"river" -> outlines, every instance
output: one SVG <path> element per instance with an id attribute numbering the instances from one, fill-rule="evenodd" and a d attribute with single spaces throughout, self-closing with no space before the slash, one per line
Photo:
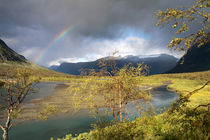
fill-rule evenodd
<path id="1" fill-rule="evenodd" d="M 95 122 L 96 122 L 96 120 L 89 116 L 89 114 L 87 110 L 80 110 L 79 112 L 72 114 L 73 113 L 63 114 L 57 115 L 45 121 L 32 120 L 26 121 L 12 128 L 9 133 L 9 138 L 12 140 L 46 140 L 51 138 L 52 137 L 56 138 L 65 136 L 65 135 L 70 133 L 75 134 L 77 134 L 83 132 L 88 132 L 91 128 L 91 124 Z M 166 86 L 161 86 L 161 87 L 153 89 L 153 98 L 151 102 L 155 108 L 159 108 L 160 109 L 164 107 L 170 107 L 171 103 L 175 100 L 178 99 L 178 95 L 174 92 L 170 91 L 167 90 Z M 39 88 L 39 92 L 34 94 L 30 94 L 26 99 L 25 102 L 27 102 L 34 99 L 41 98 L 48 96 L 52 94 L 55 88 L 59 83 L 51 82 L 43 82 L 36 86 Z M 131 104 L 126 107 L 130 110 L 135 109 L 135 105 Z"/>

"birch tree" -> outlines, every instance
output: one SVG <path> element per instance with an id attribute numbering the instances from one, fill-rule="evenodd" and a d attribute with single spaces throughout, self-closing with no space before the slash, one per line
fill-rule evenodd
<path id="1" fill-rule="evenodd" d="M 115 57 L 108 57 L 103 59 L 98 63 L 101 67 L 100 71 L 91 70 L 83 73 L 90 73 L 90 75 L 85 78 L 82 82 L 72 83 L 69 88 L 69 92 L 72 93 L 75 102 L 75 106 L 77 109 L 81 102 L 85 101 L 89 103 L 89 107 L 92 111 L 97 112 L 99 107 L 104 107 L 109 114 L 111 114 L 116 123 L 118 121 L 123 122 L 127 118 L 126 114 L 125 107 L 128 103 L 134 100 L 141 100 L 149 103 L 151 96 L 148 92 L 145 92 L 138 87 L 141 78 L 145 76 L 146 72 L 147 66 L 140 64 L 136 67 L 129 65 L 124 66 L 122 69 L 118 69 L 115 62 Z"/>
<path id="2" fill-rule="evenodd" d="M 33 90 L 33 86 L 38 82 L 38 79 L 32 79 L 30 73 L 25 71 L 18 71 L 16 75 L 11 77 L 7 76 L 6 77 L 3 81 L 4 83 L 2 87 L 0 88 L 2 89 L 0 92 L 0 108 L 1 112 L 0 115 L 4 117 L 3 118 L 1 122 L 0 127 L 3 133 L 3 140 L 8 140 L 8 138 L 9 130 L 13 127 L 13 123 L 12 120 L 20 115 L 21 111 L 21 105 L 23 102 L 28 93 L 32 91 Z"/>
<path id="3" fill-rule="evenodd" d="M 156 17 L 158 20 L 156 25 L 158 26 L 162 26 L 162 27 L 166 24 L 168 24 L 173 28 L 175 29 L 176 37 L 174 37 L 168 45 L 169 48 L 172 48 L 176 50 L 186 51 L 193 45 L 197 44 L 198 47 L 210 42 L 210 37 L 209 39 L 210 32 L 209 27 L 210 29 L 209 21 L 210 23 L 210 16 L 209 12 L 210 2 L 209 0 L 197 0 L 194 5 L 190 7 L 186 7 L 172 8 L 168 8 L 164 11 L 160 10 L 156 12 Z M 198 26 L 195 28 L 193 28 L 193 24 Z"/>

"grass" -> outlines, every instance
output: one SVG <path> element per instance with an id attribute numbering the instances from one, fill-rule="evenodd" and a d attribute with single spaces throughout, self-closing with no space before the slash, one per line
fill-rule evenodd
<path id="1" fill-rule="evenodd" d="M 188 105 L 184 110 L 172 113 L 168 112 L 155 116 L 137 118 L 136 120 L 129 122 L 119 123 L 109 126 L 103 127 L 105 128 L 96 127 L 88 133 L 82 133 L 74 137 L 70 134 L 65 136 L 62 140 L 91 140 L 93 139 L 98 140 L 105 139 L 113 140 L 124 139 L 129 140 L 146 139 L 186 139 L 210 139 L 209 123 L 210 125 L 210 116 L 209 111 L 204 110 L 200 108 L 199 110 L 195 111 L 191 110 L 197 106 L 201 104 L 206 104 L 210 102 L 210 84 L 201 90 L 191 96 Z M 206 82 L 210 80 L 210 71 L 206 71 L 202 72 L 189 73 L 175 74 L 165 74 L 149 76 L 142 79 L 140 84 L 147 86 L 157 87 L 158 86 L 169 83 L 168 88 L 171 90 L 177 91 L 180 95 L 185 95 L 203 86 Z"/>
<path id="2" fill-rule="evenodd" d="M 81 82 L 87 78 L 89 77 L 82 78 L 56 77 L 44 77 L 44 81 L 48 81 L 50 78 L 50 81 L 64 81 L 68 83 L 64 84 L 61 84 L 56 87 L 55 92 L 51 95 L 47 97 L 41 99 L 37 99 L 33 100 L 25 104 L 32 104 L 34 108 L 28 108 L 24 109 L 22 114 L 22 118 L 29 119 L 33 118 L 34 119 L 38 117 L 38 113 L 42 111 L 43 108 L 47 108 L 48 106 L 52 106 L 59 110 L 55 113 L 66 113 L 74 110 L 73 109 L 74 99 L 73 99 L 71 94 L 70 94 L 65 90 L 68 88 L 69 84 L 76 82 Z M 194 73 L 174 74 L 170 74 L 154 75 L 146 77 L 143 78 L 139 84 L 150 87 L 157 87 L 165 84 L 172 83 L 168 85 L 169 90 L 177 91 L 178 93 L 183 95 L 189 93 L 189 92 L 199 88 L 207 81 L 209 77 L 210 71 L 207 71 L 203 72 Z M 200 104 L 205 104 L 210 102 L 210 85 L 209 85 L 197 93 L 193 95 L 190 99 L 191 100 L 190 105 L 193 107 L 197 106 Z M 88 107 L 88 103 L 86 102 L 82 102 L 80 106 L 81 109 L 87 109 Z M 94 100 L 103 107 L 103 103 L 100 97 L 98 97 Z M 208 75 L 206 77 L 202 76 L 204 75 Z M 80 98 L 79 95 L 78 98 Z M 201 77 L 203 78 L 198 78 Z"/>
<path id="3" fill-rule="evenodd" d="M 16 71 L 17 69 L 22 70 L 30 71 L 32 75 L 37 77 L 53 79 L 54 78 L 61 79 L 65 77 L 69 78 L 73 77 L 77 77 L 75 76 L 62 73 L 56 72 L 52 70 L 46 69 L 48 68 L 41 67 L 35 64 L 31 63 L 18 63 L 12 62 L 8 62 L 6 63 L 0 63 L 0 77 L 4 77 L 2 76 L 8 75 L 12 77 L 13 76 L 17 74 Z"/>
<path id="4" fill-rule="evenodd" d="M 197 125 L 197 121 L 203 122 L 203 117 L 199 118 L 190 117 L 175 115 L 168 117 L 165 113 L 154 117 L 142 118 L 137 118 L 135 121 L 118 124 L 104 128 L 96 128 L 89 133 L 83 133 L 74 139 L 89 139 L 94 138 L 102 139 L 102 135 L 104 140 L 107 138 L 112 139 L 117 139 L 122 137 L 129 139 L 129 138 L 134 139 L 142 138 L 143 139 L 151 138 L 158 139 L 181 139 L 180 135 L 186 135 L 182 132 L 176 133 L 184 129 L 188 130 L 189 125 L 191 127 L 192 122 Z M 40 99 L 36 99 L 24 104 L 25 105 L 32 105 L 32 107 L 24 107 L 20 117 L 23 119 L 35 119 L 39 118 L 39 113 L 47 113 L 48 110 L 43 110 L 43 108 L 52 108 L 49 110 L 57 110 L 53 113 L 65 113 L 69 112 L 73 110 L 73 105 L 74 101 L 71 94 L 70 94 L 65 91 L 71 83 L 77 82 L 81 82 L 89 77 L 73 76 L 52 71 L 38 66 L 33 64 L 28 65 L 22 64 L 0 64 L 0 76 L 4 76 L 8 71 L 11 71 L 17 68 L 23 69 L 27 69 L 34 73 L 34 77 L 41 76 L 43 81 L 67 82 L 69 84 L 61 84 L 56 87 L 55 92 L 51 95 L 47 97 Z M 205 84 L 206 82 L 210 80 L 210 71 L 205 71 L 203 72 L 186 73 L 176 74 L 166 74 L 154 75 L 145 77 L 141 77 L 139 84 L 140 86 L 157 87 L 163 85 L 168 85 L 168 89 L 175 91 L 180 95 L 184 95 L 199 88 Z M 210 84 L 203 89 L 199 91 L 190 97 L 190 101 L 188 105 L 191 109 L 201 104 L 206 104 L 210 102 Z M 203 132 L 199 129 L 209 124 L 208 118 L 206 123 L 204 124 L 199 123 L 198 126 L 194 126 L 192 130 L 195 129 L 196 134 Z M 171 120 L 183 120 L 184 124 L 180 123 L 170 124 L 168 120 L 172 118 Z M 81 108 L 83 109 L 87 108 L 88 104 L 86 101 L 81 104 Z M 102 107 L 103 105 L 99 97 L 96 100 Z M 66 140 L 74 138 L 70 135 L 66 135 Z M 186 128 L 181 127 L 186 125 Z M 51 112 L 50 115 L 54 115 Z M 185 138 L 189 136 L 187 134 Z M 204 135 L 202 138 L 206 138 Z M 198 127 L 199 130 L 196 129 Z"/>
<path id="5" fill-rule="evenodd" d="M 183 95 L 188 93 L 202 86 L 206 81 L 210 80 L 210 71 L 205 71 L 203 72 L 186 73 L 176 74 L 164 74 L 147 76 L 141 78 L 139 85 L 144 86 L 153 87 L 157 87 L 165 84 L 169 84 L 168 86 L 169 90 L 175 91 Z M 48 106 L 55 106 L 59 111 L 63 113 L 67 112 L 72 111 L 72 106 L 73 102 L 72 95 L 67 93 L 65 90 L 69 85 L 59 85 L 56 89 L 54 94 L 45 98 L 31 101 L 29 104 L 34 104 L 34 106 L 31 110 L 30 108 L 24 109 L 23 118 L 34 118 L 34 116 L 37 116 L 37 112 L 40 112 L 44 108 Z M 74 76 L 56 72 L 36 65 L 31 63 L 32 64 L 2 63 L 0 65 L 0 77 L 7 73 L 5 72 L 11 71 L 17 68 L 23 69 L 27 69 L 32 71 L 34 77 L 40 76 L 42 77 L 41 81 L 45 81 L 64 82 L 68 83 L 81 82 L 89 77 L 84 77 Z M 190 104 L 193 106 L 196 106 L 202 103 L 204 104 L 210 102 L 210 85 L 209 85 L 192 96 L 190 99 L 191 100 Z M 87 108 L 87 103 L 81 104 L 81 108 Z M 100 98 L 97 98 L 97 102 L 102 106 Z M 10 73 L 11 75 L 16 73 Z"/>
<path id="6" fill-rule="evenodd" d="M 205 71 L 203 72 L 184 73 L 176 74 L 164 74 L 149 76 L 142 79 L 142 84 L 146 85 L 155 86 L 159 86 L 165 83 L 166 82 L 172 82 L 168 86 L 169 89 L 175 91 L 179 94 L 184 95 L 197 89 L 201 87 L 208 81 L 210 81 L 210 71 Z M 190 105 L 195 106 L 199 104 L 206 104 L 210 102 L 210 84 L 203 89 L 194 94 L 190 99 L 191 100 Z"/>
<path id="7" fill-rule="evenodd" d="M 57 113 L 66 113 L 72 111 L 73 111 L 73 107 L 74 101 L 71 94 L 70 94 L 65 90 L 67 89 L 69 84 L 76 82 L 81 82 L 87 78 L 89 77 L 81 78 L 67 77 L 63 77 L 63 75 L 55 77 L 45 77 L 41 80 L 44 81 L 53 81 L 57 82 L 64 81 L 67 83 L 65 84 L 61 84 L 56 87 L 55 92 L 51 95 L 47 97 L 41 99 L 37 99 L 33 100 L 26 104 L 30 104 L 34 105 L 33 108 L 27 108 L 23 110 L 22 117 L 27 119 L 34 118 L 32 119 L 37 118 L 38 113 L 42 111 L 42 109 L 51 106 L 55 107 L 58 111 Z M 189 93 L 189 92 L 199 88 L 207 81 L 209 77 L 210 71 L 205 71 L 207 72 L 190 73 L 178 74 L 167 74 L 155 75 L 149 76 L 142 78 L 139 84 L 144 86 L 153 87 L 157 87 L 165 84 L 172 83 L 168 85 L 168 89 L 171 90 L 175 91 L 179 94 L 183 95 Z M 209 102 L 210 102 L 210 85 L 209 85 L 197 93 L 195 94 L 190 98 L 191 102 L 190 103 L 192 107 L 196 106 L 200 104 L 205 104 Z M 87 102 L 83 102 L 80 106 L 81 109 L 86 109 L 88 108 L 88 104 Z M 103 107 L 103 103 L 99 96 L 94 100 Z M 204 75 L 208 75 L 206 77 L 202 76 Z M 79 95 L 78 98 L 80 98 Z"/>

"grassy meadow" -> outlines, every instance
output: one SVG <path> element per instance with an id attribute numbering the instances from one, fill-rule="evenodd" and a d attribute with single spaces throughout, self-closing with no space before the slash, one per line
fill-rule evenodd
<path id="1" fill-rule="evenodd" d="M 158 86 L 166 82 L 170 82 L 172 83 L 168 85 L 168 87 L 171 90 L 177 91 L 176 92 L 181 95 L 186 95 L 186 94 L 195 90 L 201 87 L 208 81 L 210 81 L 210 71 L 205 71 L 203 72 L 186 73 L 174 74 L 165 74 L 149 76 L 144 78 L 142 84 L 150 84 L 154 86 Z M 191 102 L 189 103 L 194 106 L 201 104 L 209 103 L 210 99 L 210 84 L 203 89 L 199 91 L 190 98 Z"/>
<path id="2" fill-rule="evenodd" d="M 129 140 L 150 139 L 206 139 L 206 140 L 210 138 L 209 131 L 210 117 L 209 111 L 207 111 L 207 107 L 201 107 L 196 110 L 195 109 L 198 105 L 203 104 L 208 104 L 210 101 L 210 85 L 207 85 L 206 87 L 200 90 L 191 96 L 187 105 L 187 106 L 172 112 L 169 111 L 159 115 L 151 116 L 143 116 L 133 121 L 121 123 L 117 123 L 103 127 L 97 126 L 92 130 L 88 133 L 83 133 L 74 137 L 70 134 L 65 137 L 60 139 L 67 140 L 90 140 L 94 139 L 96 140 L 107 139 L 112 140 L 125 139 Z M 181 96 L 187 95 L 188 93 L 200 88 L 208 81 L 210 80 L 210 71 L 205 71 L 203 72 L 186 73 L 176 74 L 164 74 L 148 76 L 141 79 L 140 84 L 144 86 L 148 86 L 157 87 L 168 83 L 168 89 L 175 91 Z"/>
<path id="3" fill-rule="evenodd" d="M 73 139 L 78 140 L 90 140 L 94 139 L 96 140 L 107 139 L 111 140 L 126 139 L 128 140 L 139 139 L 206 139 L 210 138 L 208 127 L 210 123 L 209 113 L 206 107 L 201 107 L 197 110 L 193 112 L 192 110 L 200 104 L 208 104 L 210 101 L 210 85 L 207 85 L 206 87 L 192 95 L 184 110 L 179 110 L 172 113 L 167 112 L 159 115 L 151 116 L 142 116 L 141 118 L 137 118 L 133 121 L 120 123 L 116 123 L 102 127 L 95 125 L 94 129 L 87 133 L 83 133 L 77 136 L 73 136 L 70 134 L 60 139 L 69 140 Z M 64 113 L 73 112 L 75 100 L 68 91 L 68 89 L 71 84 L 83 82 L 83 81 L 88 79 L 89 77 L 74 76 L 56 72 L 43 68 L 33 64 L 28 65 L 22 64 L 8 64 L 0 64 L 0 76 L 4 77 L 8 70 L 11 71 L 10 76 L 14 75 L 15 69 L 22 69 L 31 71 L 33 73 L 33 77 L 41 77 L 41 81 L 64 82 L 56 86 L 54 93 L 49 96 L 39 99 L 35 99 L 23 104 L 22 109 L 23 111 L 19 117 L 23 120 L 38 119 L 48 119 L 49 116 L 53 116 L 57 114 Z M 181 96 L 187 95 L 188 93 L 200 88 L 208 81 L 210 80 L 210 71 L 205 71 L 203 72 L 173 74 L 163 74 L 140 77 L 139 84 L 140 88 L 142 86 L 152 88 L 158 87 L 163 85 L 167 85 L 168 90 L 176 91 Z M 103 107 L 103 100 L 99 97 L 95 97 L 95 101 L 99 106 Z M 80 105 L 80 109 L 88 109 L 88 103 L 83 101 Z M 102 79 L 106 79 L 106 77 L 102 77 Z M 34 106 L 28 108 L 30 105 Z M 79 94 L 77 98 L 80 98 Z M 206 111 L 208 113 L 202 113 Z"/>
<path id="4" fill-rule="evenodd" d="M 29 119 L 34 119 L 38 117 L 39 119 L 39 113 L 45 112 L 44 108 L 53 107 L 57 111 L 52 114 L 59 113 L 66 113 L 72 111 L 73 111 L 73 107 L 75 98 L 73 99 L 72 95 L 68 91 L 69 86 L 74 83 L 77 83 L 82 82 L 87 79 L 89 78 L 87 77 L 73 77 L 69 76 L 69 77 L 64 74 L 58 73 L 58 75 L 54 76 L 48 76 L 42 77 L 41 81 L 42 81 L 65 82 L 62 84 L 57 84 L 59 85 L 55 88 L 55 92 L 51 95 L 40 99 L 35 99 L 25 104 L 32 104 L 35 106 L 32 108 L 27 108 L 23 109 L 23 113 L 21 114 L 22 118 Z M 139 84 L 141 86 L 153 88 L 158 87 L 163 85 L 167 85 L 168 89 L 176 92 L 181 95 L 184 95 L 192 91 L 201 87 L 206 81 L 210 80 L 210 71 L 207 71 L 203 72 L 188 73 L 174 74 L 164 74 L 141 77 L 141 81 L 140 79 Z M 209 102 L 210 100 L 210 84 L 203 89 L 199 91 L 190 98 L 191 102 L 188 104 L 194 107 L 200 104 L 204 104 Z M 95 102 L 100 105 L 99 106 L 103 107 L 103 100 L 99 97 L 95 97 Z M 86 102 L 82 102 L 79 108 L 82 109 L 88 109 L 88 103 Z M 80 98 L 79 94 L 76 98 Z M 104 76 L 103 79 L 105 78 Z"/>

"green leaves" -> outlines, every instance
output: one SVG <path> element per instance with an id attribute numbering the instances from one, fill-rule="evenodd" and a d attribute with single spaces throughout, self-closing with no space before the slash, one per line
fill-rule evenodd
<path id="1" fill-rule="evenodd" d="M 88 133 L 82 133 L 74 137 L 71 135 L 65 135 L 67 136 L 61 140 L 137 140 L 141 139 L 148 140 L 155 139 L 159 140 L 166 139 L 208 139 L 209 137 L 209 122 L 210 124 L 209 117 L 209 111 L 205 114 L 194 114 L 191 110 L 187 109 L 185 113 L 175 112 L 172 114 L 165 113 L 157 116 L 145 117 L 138 118 L 133 121 L 129 122 L 120 123 L 116 123 L 111 126 L 108 126 L 104 128 L 96 128 L 92 130 Z"/>
<path id="2" fill-rule="evenodd" d="M 156 12 L 156 17 L 158 20 L 156 24 L 158 26 L 162 26 L 163 28 L 165 24 L 169 24 L 172 23 L 171 27 L 177 30 L 174 32 L 182 37 L 178 37 L 171 39 L 173 40 L 169 43 L 168 47 L 173 48 L 176 50 L 185 51 L 191 46 L 198 43 L 198 47 L 204 44 L 209 42 L 209 25 L 210 17 L 209 19 L 210 14 L 208 12 L 207 8 L 208 8 L 210 4 L 209 0 L 198 0 L 195 5 L 191 7 L 173 8 L 168 8 L 164 11 L 160 10 Z M 200 22 L 200 29 L 197 30 L 192 28 L 193 27 L 192 25 L 196 23 L 197 24 L 198 19 Z M 186 32 L 191 30 L 191 33 Z M 183 33 L 187 33 L 189 35 L 187 35 Z M 183 37 L 182 33 L 183 34 L 185 35 Z"/>
<path id="3" fill-rule="evenodd" d="M 97 115 L 98 111 L 97 112 L 98 108 L 103 107 L 107 108 L 107 113 L 112 115 L 116 122 L 120 119 L 120 121 L 126 120 L 127 116 L 123 118 L 123 114 L 126 114 L 124 108 L 127 103 L 139 99 L 148 100 L 150 99 L 149 95 L 144 92 L 138 88 L 139 83 L 142 77 L 146 75 L 148 71 L 148 67 L 144 64 L 140 64 L 136 67 L 129 65 L 124 66 L 121 70 L 116 67 L 115 58 L 117 57 L 106 57 L 109 59 L 104 59 L 99 62 L 99 64 L 104 72 L 99 71 L 99 72 L 89 70 L 89 76 L 86 77 L 81 81 L 77 83 L 72 83 L 68 90 L 73 96 L 75 112 L 80 109 L 80 105 L 85 102 L 88 103 L 88 108 L 92 111 L 90 112 Z"/>
<path id="4" fill-rule="evenodd" d="M 59 111 L 53 106 L 47 106 L 47 108 L 43 109 L 40 113 L 39 111 L 38 118 L 41 120 L 47 120 L 49 116 L 56 113 L 57 112 Z"/>
<path id="5" fill-rule="evenodd" d="M 3 101 L 3 105 L 4 105 L 2 109 L 0 105 L 1 111 L 1 117 L 4 117 L 2 122 L 0 125 L 1 128 L 4 134 L 2 135 L 6 136 L 4 139 L 8 139 L 6 135 L 13 126 L 12 121 L 12 119 L 20 117 L 21 111 L 22 111 L 21 107 L 20 107 L 27 94 L 33 89 L 32 85 L 38 82 L 38 79 L 31 78 L 31 73 L 25 70 L 21 70 L 17 69 L 17 71 L 13 70 L 17 73 L 16 74 L 14 77 L 9 77 L 9 73 L 7 76 L 5 76 L 3 87 L 2 87 L 4 92 L 1 91 L 0 93 L 1 101 Z M 2 123 L 5 123 L 4 128 L 2 124 Z"/>

